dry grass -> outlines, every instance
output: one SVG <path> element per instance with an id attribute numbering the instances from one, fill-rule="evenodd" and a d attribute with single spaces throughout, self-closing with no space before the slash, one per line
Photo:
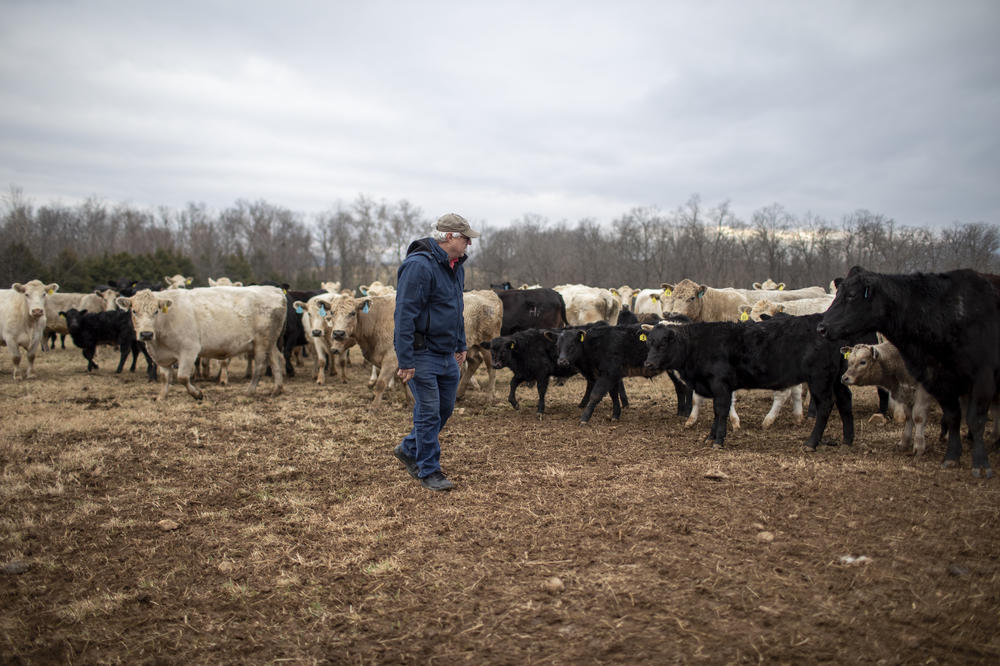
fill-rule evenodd
<path id="1" fill-rule="evenodd" d="M 458 487 L 451 494 L 433 494 L 413 482 L 389 452 L 410 425 L 401 393 L 376 415 L 368 412 L 367 372 L 352 366 L 350 385 L 315 386 L 302 371 L 279 398 L 243 396 L 239 362 L 230 387 L 201 383 L 207 397 L 199 404 L 175 387 L 164 405 L 150 401 L 157 389 L 140 375 L 87 374 L 77 349 L 41 355 L 37 380 L 13 383 L 7 356 L 0 365 L 0 565 L 22 564 L 26 572 L 0 574 L 0 663 L 312 663 L 453 662 L 492 663 L 781 662 L 996 663 L 1000 655 L 999 485 L 972 479 L 968 469 L 940 470 L 940 449 L 917 461 L 896 450 L 899 427 L 867 424 L 875 394 L 857 393 L 858 437 L 853 449 L 800 450 L 809 429 L 780 420 L 770 432 L 758 429 L 770 399 L 754 393 L 738 405 L 744 426 L 721 452 L 705 446 L 706 418 L 692 431 L 680 426 L 669 381 L 626 380 L 632 404 L 619 424 L 608 422 L 609 406 L 599 406 L 589 427 L 577 426 L 580 380 L 550 388 L 544 420 L 534 417 L 534 389 L 521 388 L 522 410 L 471 391 L 444 434 L 443 465 Z M 836 417 L 827 435 L 840 433 Z"/>

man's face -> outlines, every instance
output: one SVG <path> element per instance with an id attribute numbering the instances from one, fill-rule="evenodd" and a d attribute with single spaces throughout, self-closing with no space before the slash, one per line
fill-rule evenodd
<path id="1" fill-rule="evenodd" d="M 451 259 L 457 259 L 461 257 L 465 254 L 467 249 L 472 243 L 472 239 L 459 233 L 449 232 L 448 238 L 440 245 L 447 253 Z"/>

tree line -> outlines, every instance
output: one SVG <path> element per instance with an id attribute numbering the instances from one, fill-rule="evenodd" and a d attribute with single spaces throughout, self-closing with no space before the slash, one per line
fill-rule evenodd
<path id="1" fill-rule="evenodd" d="M 726 202 L 707 208 L 696 195 L 671 212 L 648 207 L 631 209 L 605 226 L 586 218 L 573 223 L 528 215 L 501 227 L 484 225 L 466 264 L 466 288 L 478 289 L 502 282 L 551 285 L 577 283 L 608 287 L 624 285 L 650 287 L 687 278 L 715 286 L 746 286 L 769 277 L 792 287 L 826 284 L 855 264 L 883 272 L 900 273 L 968 268 L 1000 274 L 1000 229 L 987 223 L 960 223 L 938 230 L 902 225 L 881 214 L 859 209 L 834 222 L 812 215 L 797 218 L 777 203 L 753 212 L 749 220 L 737 219 Z M 211 211 L 203 204 L 190 203 L 181 211 L 163 207 L 153 210 L 91 198 L 74 206 L 52 203 L 36 206 L 16 187 L 3 197 L 2 232 L 0 236 L 0 286 L 36 278 L 60 283 L 62 291 L 87 291 L 108 280 L 123 277 L 161 282 L 164 276 L 178 273 L 195 278 L 195 287 L 222 276 L 247 283 L 278 281 L 296 288 L 318 288 L 320 281 L 339 281 L 348 288 L 378 280 L 394 285 L 396 269 L 411 241 L 427 234 L 434 219 L 404 199 L 393 203 L 361 195 L 353 202 L 311 216 L 263 201 L 240 200 L 222 211 Z"/>

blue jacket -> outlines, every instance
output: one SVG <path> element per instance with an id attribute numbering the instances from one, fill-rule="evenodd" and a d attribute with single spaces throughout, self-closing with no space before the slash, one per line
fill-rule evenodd
<path id="1" fill-rule="evenodd" d="M 426 349 L 434 353 L 451 354 L 466 350 L 464 323 L 464 263 L 466 256 L 459 258 L 453 270 L 447 253 L 430 237 L 411 242 L 406 256 L 398 269 L 394 319 L 394 346 L 400 368 L 414 368 L 414 332 L 420 332 L 424 335 Z"/>

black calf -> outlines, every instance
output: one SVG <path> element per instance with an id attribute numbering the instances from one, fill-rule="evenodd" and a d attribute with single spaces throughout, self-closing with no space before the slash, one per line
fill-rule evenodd
<path id="1" fill-rule="evenodd" d="M 804 446 L 814 451 L 823 434 L 835 401 L 843 423 L 844 444 L 853 444 L 854 424 L 850 390 L 839 381 L 844 360 L 839 349 L 850 341 L 825 339 L 815 329 L 823 315 L 810 315 L 800 317 L 777 318 L 757 323 L 705 322 L 679 326 L 656 325 L 649 330 L 649 353 L 645 366 L 652 370 L 677 369 L 684 380 L 699 394 L 712 397 L 715 416 L 710 434 L 715 449 L 724 447 L 728 414 L 734 389 L 749 388 L 777 390 L 807 382 L 817 408 L 817 415 L 813 430 Z"/>
<path id="2" fill-rule="evenodd" d="M 143 354 L 147 362 L 147 376 L 154 381 L 156 377 L 156 366 L 146 351 L 145 345 L 137 340 L 130 313 L 122 310 L 90 313 L 86 310 L 79 311 L 74 308 L 58 314 L 65 318 L 70 335 L 75 345 L 81 348 L 83 355 L 88 361 L 87 372 L 100 368 L 93 360 L 98 344 L 118 345 L 121 354 L 116 373 L 121 373 L 129 354 L 133 356 L 130 372 L 134 372 L 139 352 Z"/>

